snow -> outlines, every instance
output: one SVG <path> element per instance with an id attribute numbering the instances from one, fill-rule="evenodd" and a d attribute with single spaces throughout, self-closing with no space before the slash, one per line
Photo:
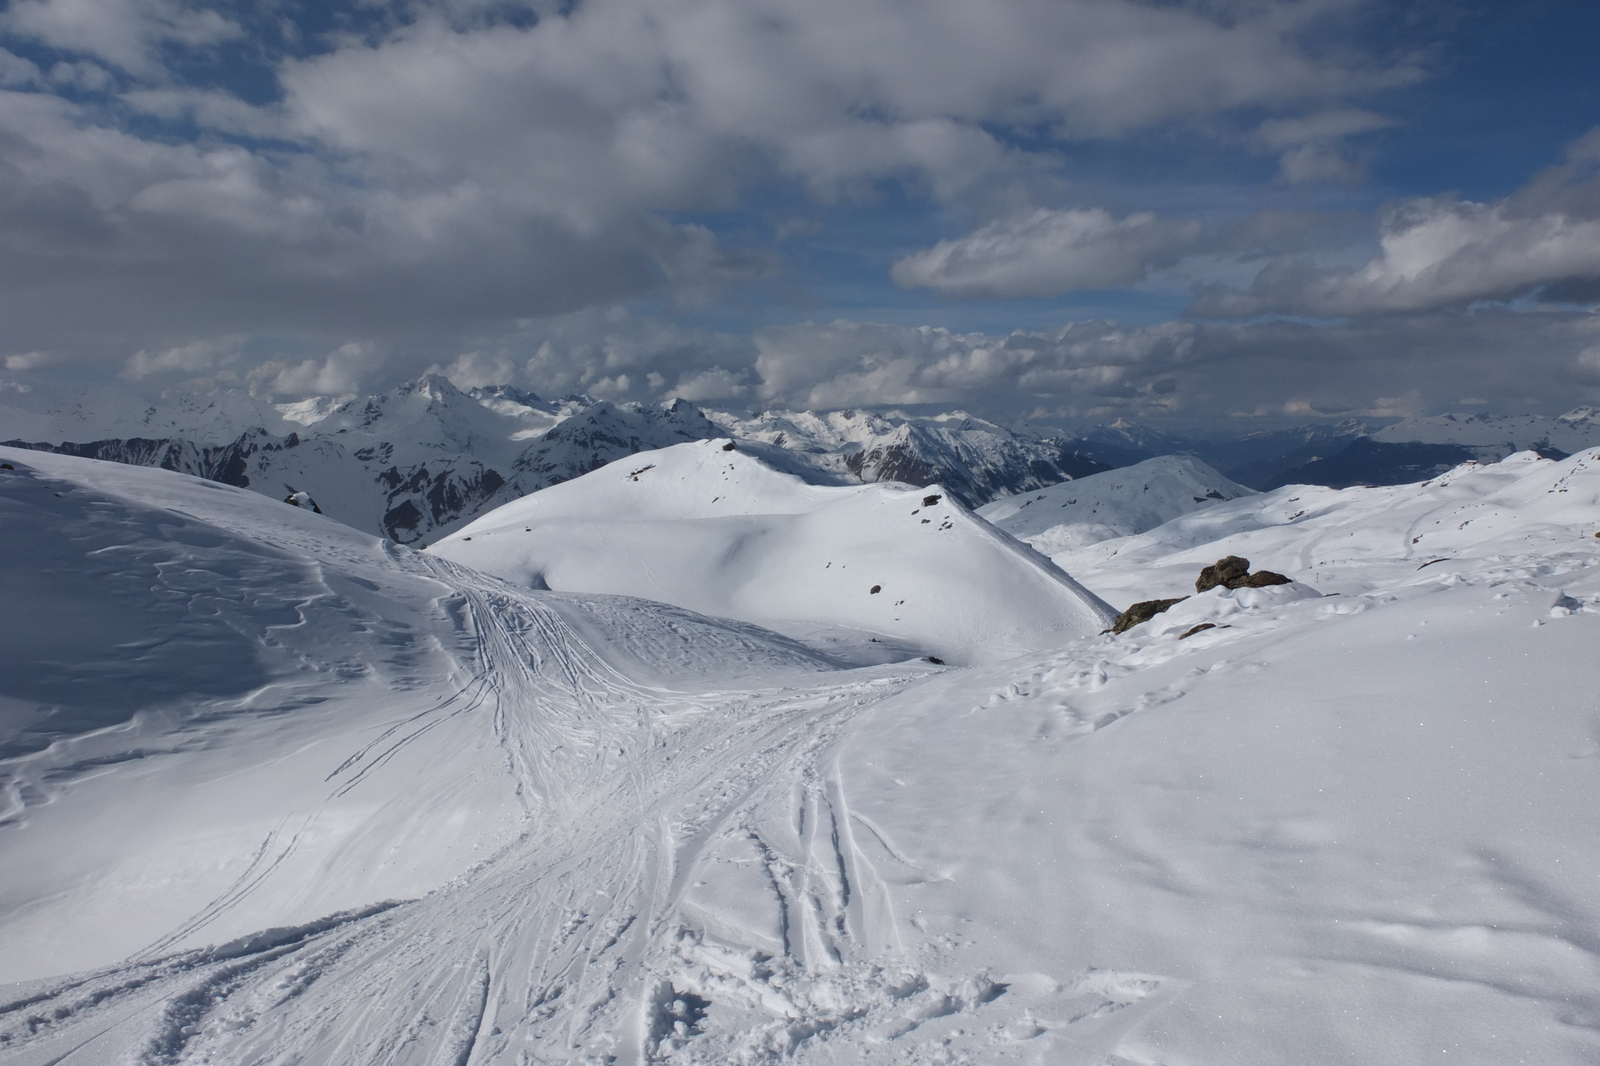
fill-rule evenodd
<path id="1" fill-rule="evenodd" d="M 1451 444 L 1499 450 L 1492 457 L 1497 458 L 1511 452 L 1539 447 L 1558 449 L 1569 454 L 1600 445 L 1600 411 L 1585 405 L 1554 418 L 1540 415 L 1448 415 L 1406 418 L 1374 433 L 1373 440 L 1381 442 L 1413 442 L 1435 444 Z"/>
<path id="2" fill-rule="evenodd" d="M 220 390 L 206 396 L 183 391 L 150 389 L 126 382 L 103 386 L 31 385 L 0 381 L 0 439 L 55 443 L 64 441 L 85 442 L 110 439 L 162 439 L 179 436 L 200 445 L 227 444 L 247 432 L 286 433 L 292 428 L 277 408 L 241 390 Z"/>
<path id="3" fill-rule="evenodd" d="M 9 1064 L 216 1063 L 1084 1063 L 1582 1064 L 1600 1059 L 1600 658 L 1600 452 L 1467 465 L 1423 485 L 1341 490 L 1294 488 L 1213 503 L 1148 530 L 1063 554 L 1076 578 L 1114 603 L 1191 593 L 1168 613 L 1118 636 L 1092 634 L 961 669 L 913 660 L 854 668 L 754 626 L 635 598 L 527 589 L 454 560 L 377 541 L 301 508 L 174 474 L 0 448 L 0 526 L 11 574 L 3 666 L 8 809 L 0 839 L 0 981 L 0 1058 Z M 669 541 L 689 525 L 766 521 L 822 539 L 820 515 L 919 552 L 891 504 L 918 496 L 889 486 L 803 487 L 707 445 L 681 445 L 635 482 L 601 472 L 523 500 L 549 528 L 654 522 Z M 1191 594 L 1199 566 L 1230 552 L 1297 578 L 1288 586 Z M 939 564 L 981 569 L 1008 541 L 951 512 Z M 731 462 L 729 504 L 704 491 Z"/>
<path id="4" fill-rule="evenodd" d="M 355 398 L 353 394 L 336 397 L 320 396 L 310 397 L 297 401 L 273 404 L 274 408 L 285 421 L 308 427 L 316 424 L 337 409 Z"/>
<path id="5" fill-rule="evenodd" d="M 1254 491 L 1230 480 L 1193 456 L 1168 455 L 1150 459 L 1125 468 L 1111 470 L 985 505 L 977 510 L 978 515 L 1049 556 L 1104 540 L 1145 532 L 1172 519 L 1220 501 L 1253 495 Z"/>
<path id="6" fill-rule="evenodd" d="M 531 588 L 647 597 L 705 614 L 740 619 L 797 636 L 840 630 L 955 663 L 1001 658 L 1094 634 L 1107 626 L 1115 613 L 1049 562 L 1005 537 L 953 501 L 937 486 L 914 488 L 887 483 L 842 487 L 812 485 L 771 468 L 720 439 L 643 452 L 503 506 L 434 545 L 430 552 Z"/>

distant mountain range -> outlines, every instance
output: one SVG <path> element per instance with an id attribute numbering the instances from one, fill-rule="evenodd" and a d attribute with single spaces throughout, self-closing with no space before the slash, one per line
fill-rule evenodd
<path id="1" fill-rule="evenodd" d="M 1600 443 L 1600 413 L 1585 407 L 1558 418 L 1484 415 L 1410 419 L 1379 429 L 1356 419 L 1204 440 L 1122 420 L 1075 434 L 1048 435 L 1004 426 L 958 411 L 930 414 L 861 410 L 744 413 L 707 410 L 681 400 L 658 405 L 618 404 L 579 395 L 551 401 L 508 385 L 461 390 L 443 376 L 428 375 L 373 396 L 310 399 L 276 406 L 237 390 L 206 396 L 125 388 L 30 389 L 0 384 L 0 441 L 8 445 L 185 472 L 281 499 L 305 492 L 323 512 L 351 525 L 408 545 L 433 541 L 505 502 L 582 475 L 623 456 L 690 441 L 728 438 L 769 465 L 821 485 L 895 481 L 918 485 L 937 483 L 968 508 L 1167 454 L 1195 455 L 1240 485 L 1261 489 L 1302 482 L 1336 487 L 1420 481 L 1469 459 L 1491 461 L 1528 447 L 1555 458 Z"/>

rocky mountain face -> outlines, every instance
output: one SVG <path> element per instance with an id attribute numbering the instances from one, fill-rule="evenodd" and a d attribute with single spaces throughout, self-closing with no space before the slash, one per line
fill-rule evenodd
<path id="1" fill-rule="evenodd" d="M 1071 437 L 1044 437 L 1022 430 L 1011 429 L 961 412 L 922 416 L 904 413 L 846 410 L 833 412 L 767 412 L 747 419 L 713 411 L 710 416 L 738 439 L 759 442 L 784 449 L 814 468 L 819 479 L 840 483 L 894 481 L 920 486 L 938 483 L 970 509 L 1001 498 L 1105 470 L 1120 464 L 1105 461 L 1083 442 Z"/>
<path id="2" fill-rule="evenodd" d="M 351 399 L 319 411 L 315 405 L 292 404 L 288 423 L 259 408 L 245 410 L 274 425 L 253 427 L 222 443 L 191 439 L 179 433 L 162 439 L 140 437 L 81 440 L 39 439 L 37 419 L 5 418 L 36 430 L 33 439 L 11 439 L 12 446 L 173 470 L 255 490 L 279 499 L 306 491 L 333 518 L 404 544 L 421 543 L 511 499 L 582 474 L 630 453 L 721 435 L 722 431 L 691 405 L 682 401 L 661 407 L 618 405 L 576 397 L 553 403 L 511 388 L 462 392 L 441 376 L 426 376 L 376 396 Z M 66 422 L 66 428 L 134 424 L 122 412 L 93 412 L 82 402 L 66 409 L 87 414 Z M 60 404 L 37 404 L 32 414 L 46 417 L 63 409 Z M 169 426 L 173 419 L 158 412 L 150 421 Z M 12 438 L 11 425 L 0 422 L 0 434 Z M 284 433 L 289 424 L 309 420 Z"/>
<path id="3" fill-rule="evenodd" d="M 1600 410 L 1585 406 L 1556 417 L 1536 415 L 1450 415 L 1405 419 L 1371 433 L 1354 436 L 1343 447 L 1329 450 L 1324 441 L 1300 464 L 1283 464 L 1258 486 L 1267 490 L 1290 484 L 1311 484 L 1342 488 L 1358 485 L 1392 485 L 1428 480 L 1466 461 L 1496 462 L 1518 451 L 1533 451 L 1546 458 L 1557 459 L 1600 444 Z"/>
<path id="4" fill-rule="evenodd" d="M 1077 435 L 1047 435 L 954 412 L 921 414 L 898 411 L 767 412 L 755 414 L 703 410 L 688 402 L 616 404 L 576 395 L 552 401 L 505 384 L 462 391 L 441 375 L 428 375 L 371 397 L 315 398 L 275 406 L 237 391 L 205 396 L 147 392 L 127 386 L 46 393 L 0 382 L 0 442 L 14 446 L 183 472 L 282 498 L 308 492 L 330 517 L 407 545 L 430 542 L 504 502 L 582 475 L 627 455 L 696 440 L 728 437 L 772 466 L 821 485 L 895 481 L 921 486 L 937 483 L 969 508 L 1171 453 L 1197 456 L 1242 485 L 1261 489 L 1289 483 L 1381 485 L 1423 480 L 1470 458 L 1491 461 L 1528 447 L 1556 457 L 1600 443 L 1600 413 L 1586 407 L 1563 416 L 1452 416 L 1406 420 L 1379 430 L 1355 420 L 1203 440 L 1121 420 Z"/>
<path id="5" fill-rule="evenodd" d="M 183 472 L 285 498 L 304 491 L 335 519 L 404 544 L 427 543 L 511 499 L 577 477 L 627 455 L 696 440 L 730 437 L 771 465 L 823 485 L 897 480 L 917 485 L 939 483 L 968 507 L 1108 468 L 1066 439 L 1040 437 L 958 413 L 926 417 L 862 411 L 777 413 L 749 416 L 704 411 L 682 399 L 661 405 L 618 404 L 577 396 L 553 402 L 506 385 L 462 391 L 441 376 L 429 375 L 375 396 L 298 402 L 274 409 L 248 398 L 231 397 L 208 404 L 155 397 L 118 405 L 109 397 L 68 401 L 8 396 L 0 408 L 0 439 L 16 446 Z M 196 434 L 98 436 L 108 430 L 179 428 L 186 416 L 196 417 Z"/>

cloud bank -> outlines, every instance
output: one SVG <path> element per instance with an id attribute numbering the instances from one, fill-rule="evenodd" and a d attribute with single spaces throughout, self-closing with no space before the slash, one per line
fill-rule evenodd
<path id="1" fill-rule="evenodd" d="M 0 256 L 0 309 L 7 351 L 57 350 L 80 362 L 267 332 L 378 337 L 423 329 L 449 335 L 661 293 L 694 304 L 775 270 L 772 252 L 724 241 L 683 214 L 734 209 L 751 190 L 797 186 L 819 202 L 859 196 L 887 181 L 937 202 L 1035 170 L 1076 137 L 1117 138 L 1171 122 L 1253 107 L 1315 107 L 1415 77 L 1414 69 L 1309 47 L 1304 38 L 1329 4 L 1152 4 L 1131 0 L 926 0 L 911 13 L 897 0 L 590 0 L 577 5 L 436 3 L 330 5 L 322 30 L 284 23 L 275 11 L 168 0 L 20 0 L 0 15 Z M 1183 224 L 1069 211 L 986 236 L 1028 254 L 1066 258 L 1047 288 L 1119 282 L 1177 238 Z M 977 235 L 906 262 L 906 283 L 973 292 L 1039 291 L 974 247 Z M 1026 145 L 1007 131 L 1046 131 L 1045 142 Z M 1096 253 L 1121 249 L 1124 258 L 1097 268 Z"/>

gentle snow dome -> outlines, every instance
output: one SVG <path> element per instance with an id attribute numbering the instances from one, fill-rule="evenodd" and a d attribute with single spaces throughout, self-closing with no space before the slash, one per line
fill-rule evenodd
<path id="1" fill-rule="evenodd" d="M 434 368 L 462 387 L 497 384 L 616 400 L 687 400 L 747 408 L 957 404 L 992 417 L 1249 419 L 1426 415 L 1459 409 L 1552 415 L 1600 398 L 1600 92 L 1591 66 L 1600 14 L 1589 2 L 1419 6 L 1383 0 L 923 0 L 656 0 L 199 3 L 186 0 L 15 0 L 0 15 L 0 374 L 15 387 L 46 379 L 243 388 L 276 402 L 380 390 Z"/>

